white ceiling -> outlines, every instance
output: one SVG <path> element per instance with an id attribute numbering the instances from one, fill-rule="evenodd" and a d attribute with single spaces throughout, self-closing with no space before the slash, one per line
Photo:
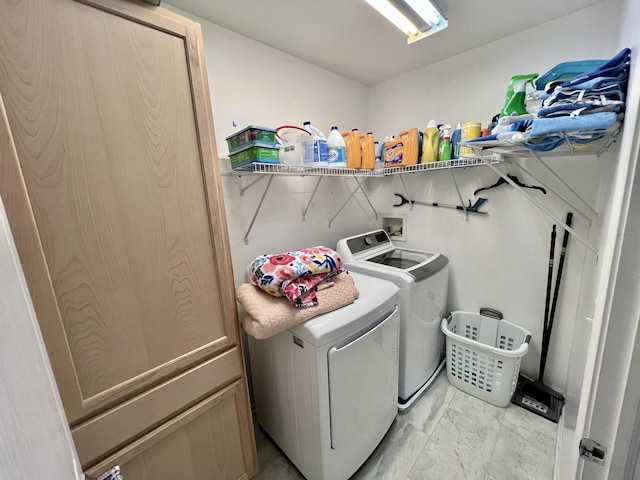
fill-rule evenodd
<path id="1" fill-rule="evenodd" d="M 408 72 L 534 26 L 598 3 L 605 0 L 436 0 L 448 19 L 449 27 L 443 31 L 410 45 L 406 44 L 406 36 L 379 14 L 363 0 L 166 0 L 170 4 L 235 32 L 366 85 L 371 85 Z"/>

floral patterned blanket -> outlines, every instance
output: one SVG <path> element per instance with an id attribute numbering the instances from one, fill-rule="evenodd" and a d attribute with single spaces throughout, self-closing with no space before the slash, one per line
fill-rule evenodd
<path id="1" fill-rule="evenodd" d="M 311 248 L 305 248 L 275 255 L 262 255 L 255 258 L 248 267 L 248 273 L 252 284 L 272 295 L 278 297 L 287 297 L 292 304 L 299 308 L 314 306 L 318 304 L 316 292 L 321 289 L 334 286 L 330 279 L 342 271 L 341 267 L 343 262 L 339 254 L 328 247 L 319 246 Z"/>

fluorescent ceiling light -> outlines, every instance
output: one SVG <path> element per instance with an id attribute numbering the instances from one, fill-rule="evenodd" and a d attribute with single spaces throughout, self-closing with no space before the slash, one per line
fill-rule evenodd
<path id="1" fill-rule="evenodd" d="M 432 27 L 440 23 L 443 19 L 443 17 L 433 4 L 427 0 L 405 0 L 408 5 L 421 17 Z"/>
<path id="2" fill-rule="evenodd" d="M 418 28 L 410 21 L 393 5 L 387 0 L 367 0 L 365 1 L 373 7 L 382 15 L 408 36 L 417 35 L 419 32 Z"/>
<path id="3" fill-rule="evenodd" d="M 407 43 L 412 43 L 442 30 L 448 26 L 448 22 L 439 8 L 432 1 L 426 0 L 364 0 L 369 4 L 404 33 L 408 36 Z M 416 23 L 422 27 L 419 29 Z"/>

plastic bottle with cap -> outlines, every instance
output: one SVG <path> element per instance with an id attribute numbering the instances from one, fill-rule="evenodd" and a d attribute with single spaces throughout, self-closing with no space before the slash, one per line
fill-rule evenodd
<path id="1" fill-rule="evenodd" d="M 362 161 L 361 168 L 364 169 L 373 170 L 375 167 L 375 143 L 374 136 L 372 132 L 367 132 L 367 135 L 359 135 L 359 141 L 361 149 L 361 153 Z"/>
<path id="2" fill-rule="evenodd" d="M 459 144 L 461 136 L 462 126 L 461 122 L 457 122 L 455 128 L 451 136 L 451 145 L 452 151 L 451 158 L 459 158 Z"/>
<path id="3" fill-rule="evenodd" d="M 380 143 L 377 141 L 374 142 L 375 150 L 375 162 L 374 169 L 377 170 L 382 170 L 384 166 L 384 162 L 382 158 L 382 154 L 381 147 Z"/>
<path id="4" fill-rule="evenodd" d="M 430 119 L 425 130 L 423 140 L 422 163 L 428 163 L 435 162 L 438 157 L 438 152 L 440 132 L 435 121 Z"/>
<path id="5" fill-rule="evenodd" d="M 330 134 L 327 138 L 328 160 L 328 167 L 346 167 L 346 143 L 337 126 L 332 126 Z"/>
<path id="6" fill-rule="evenodd" d="M 446 132 L 443 136 L 441 143 L 440 141 L 438 156 L 438 161 L 446 161 L 451 159 L 451 138 Z"/>
<path id="7" fill-rule="evenodd" d="M 327 166 L 328 160 L 328 152 L 326 139 L 323 133 L 315 127 L 311 125 L 311 122 L 307 121 L 302 125 L 305 129 L 312 133 L 312 138 L 310 142 L 306 142 L 303 147 L 304 151 L 304 158 L 306 162 L 312 162 L 314 166 Z"/>

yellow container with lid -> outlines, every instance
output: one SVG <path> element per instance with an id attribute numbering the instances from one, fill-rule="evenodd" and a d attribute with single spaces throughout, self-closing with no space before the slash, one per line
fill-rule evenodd
<path id="1" fill-rule="evenodd" d="M 463 142 L 476 138 L 480 137 L 481 133 L 481 122 L 467 122 L 462 124 L 461 132 L 460 141 Z M 472 149 L 468 147 L 460 147 L 459 156 L 472 155 Z"/>

